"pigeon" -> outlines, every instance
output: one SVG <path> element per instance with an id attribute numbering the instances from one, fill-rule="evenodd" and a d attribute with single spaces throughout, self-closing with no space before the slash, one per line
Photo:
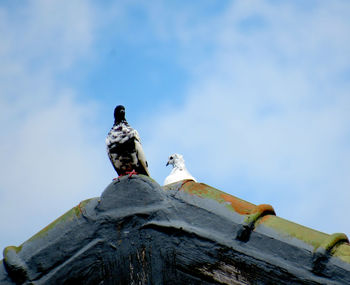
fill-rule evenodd
<path id="1" fill-rule="evenodd" d="M 129 125 L 125 118 L 125 107 L 119 104 L 114 111 L 114 116 L 115 120 L 113 126 L 109 132 L 106 139 L 107 153 L 112 164 L 119 176 L 138 174 L 150 176 L 148 169 L 148 164 L 145 157 L 138 132 Z"/>
<path id="2" fill-rule="evenodd" d="M 185 166 L 185 162 L 182 155 L 180 154 L 174 154 L 170 156 L 169 157 L 168 161 L 166 165 L 167 167 L 169 164 L 173 165 L 173 168 L 171 172 L 166 178 L 164 182 L 164 185 L 170 184 L 176 182 L 183 180 L 187 180 L 188 179 L 197 182 L 195 178 L 189 173 Z"/>

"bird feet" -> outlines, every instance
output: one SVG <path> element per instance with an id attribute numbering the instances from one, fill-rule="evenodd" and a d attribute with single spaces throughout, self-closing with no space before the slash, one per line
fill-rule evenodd
<path id="1" fill-rule="evenodd" d="M 127 172 L 125 173 L 129 175 L 129 178 L 133 177 L 131 176 L 133 175 L 137 175 L 138 174 L 134 169 L 130 172 Z"/>
<path id="2" fill-rule="evenodd" d="M 118 178 L 113 178 L 113 182 L 114 181 L 118 180 L 119 183 L 121 177 L 128 175 L 128 178 L 130 178 L 134 175 L 138 175 L 138 174 L 133 168 L 133 170 L 129 172 L 125 172 L 125 174 L 122 174 L 117 177 Z"/>

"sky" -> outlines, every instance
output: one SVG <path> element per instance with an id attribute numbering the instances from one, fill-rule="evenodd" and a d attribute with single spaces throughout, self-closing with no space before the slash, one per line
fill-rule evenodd
<path id="1" fill-rule="evenodd" d="M 125 105 L 127 121 L 139 132 L 152 176 L 161 186 L 171 169 L 165 166 L 169 155 L 183 153 L 188 169 L 197 180 L 254 204 L 272 204 L 278 216 L 329 234 L 341 231 L 350 236 L 349 204 L 350 196 L 350 8 L 350 1 L 284 1 L 272 0 L 216 1 L 212 0 L 190 1 L 138 1 L 34 0 L 30 1 L 0 1 L 0 248 L 20 244 L 83 200 L 99 196 L 116 175 L 106 153 L 105 138 L 113 123 L 113 111 L 116 105 Z"/>

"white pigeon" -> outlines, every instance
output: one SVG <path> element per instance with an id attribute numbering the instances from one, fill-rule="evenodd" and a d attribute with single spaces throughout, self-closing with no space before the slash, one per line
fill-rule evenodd
<path id="1" fill-rule="evenodd" d="M 148 165 L 141 144 L 138 132 L 128 124 L 125 118 L 125 110 L 124 106 L 120 105 L 114 109 L 114 116 L 115 120 L 113 126 L 109 132 L 106 139 L 107 152 L 111 162 L 118 175 L 121 176 L 128 174 L 141 174 L 149 176 Z"/>
<path id="2" fill-rule="evenodd" d="M 164 185 L 170 184 L 176 182 L 189 179 L 189 180 L 193 180 L 197 182 L 195 178 L 190 174 L 186 168 L 185 163 L 185 162 L 182 155 L 180 154 L 174 154 L 170 156 L 169 155 L 168 161 L 166 165 L 167 167 L 170 163 L 173 167 L 173 168 L 170 174 L 165 178 Z"/>

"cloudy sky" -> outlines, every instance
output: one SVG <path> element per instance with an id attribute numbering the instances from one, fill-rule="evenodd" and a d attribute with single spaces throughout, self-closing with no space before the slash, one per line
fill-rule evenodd
<path id="1" fill-rule="evenodd" d="M 116 175 L 106 155 L 104 138 L 112 125 L 114 106 L 125 104 L 128 122 L 139 131 L 153 178 L 161 184 L 171 169 L 165 167 L 168 156 L 174 152 L 183 153 L 190 172 L 200 181 L 255 204 L 272 204 L 279 216 L 327 233 L 343 232 L 350 236 L 350 223 L 348 211 L 350 194 L 350 1 L 248 1 L 140 1 L 56 1 L 35 0 L 29 1 L 0 1 L 0 248 L 20 244 L 82 200 L 98 196 Z"/>

